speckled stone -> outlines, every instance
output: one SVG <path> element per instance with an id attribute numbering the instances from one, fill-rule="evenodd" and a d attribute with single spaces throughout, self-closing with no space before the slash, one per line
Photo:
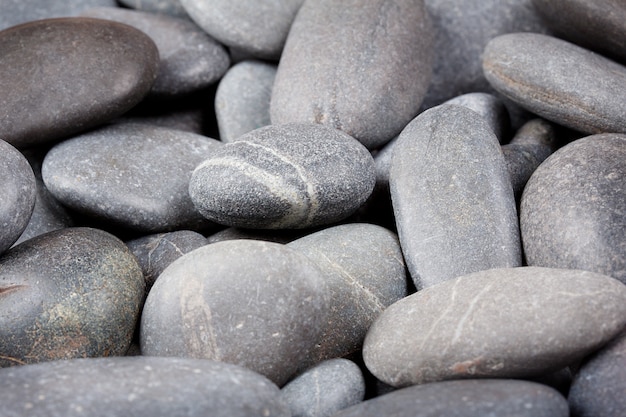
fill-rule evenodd
<path id="1" fill-rule="evenodd" d="M 118 2 L 128 7 L 139 10 L 170 15 L 176 17 L 189 19 L 189 17 L 179 0 L 118 0 Z"/>
<path id="2" fill-rule="evenodd" d="M 365 382 L 361 370 L 355 363 L 345 359 L 332 359 L 321 363 L 299 375 L 282 388 L 281 397 L 290 408 L 292 417 L 329 417 L 341 410 L 361 402 L 365 395 Z"/>
<path id="3" fill-rule="evenodd" d="M 272 123 L 279 124 L 294 122 L 317 122 L 342 130 L 360 141 L 369 149 L 378 148 L 396 136 L 417 113 L 431 78 L 433 47 L 433 33 L 429 17 L 422 0 L 406 0 L 398 1 L 374 0 L 365 2 L 358 0 L 311 0 L 304 3 L 293 24 L 279 64 L 271 99 L 270 112 Z"/>
<path id="4" fill-rule="evenodd" d="M 155 43 L 159 52 L 160 62 L 158 73 L 151 90 L 151 95 L 166 98 L 188 94 L 194 91 L 200 90 L 218 81 L 230 66 L 230 58 L 225 48 L 190 21 L 160 14 L 144 12 L 118 8 L 94 8 L 83 11 L 81 15 L 89 17 L 111 20 L 132 26 L 147 34 Z"/>
<path id="5" fill-rule="evenodd" d="M 174 356 L 210 359 L 241 365 L 260 373 L 280 386 L 286 383 L 297 371 L 301 360 L 309 355 L 321 333 L 329 306 L 329 297 L 322 273 L 316 265 L 304 255 L 281 244 L 248 240 L 236 240 L 211 244 L 195 250 L 174 261 L 160 276 L 147 297 L 141 320 L 141 351 L 146 356 Z"/>
<path id="6" fill-rule="evenodd" d="M 590 134 L 607 132 L 626 133 L 626 99 L 626 68 L 602 56 L 560 39 L 540 34 L 526 33 L 517 33 L 499 36 L 491 40 L 485 49 L 483 57 L 483 67 L 486 78 L 495 89 L 505 96 L 532 112 L 561 125 Z"/>
<path id="7" fill-rule="evenodd" d="M 494 95 L 488 93 L 477 92 L 464 94 L 448 100 L 445 104 L 450 104 L 462 106 L 474 111 L 482 116 L 489 125 L 501 144 L 506 143 L 508 139 L 508 135 L 510 126 L 509 114 L 504 102 Z"/>
<path id="8" fill-rule="evenodd" d="M 284 125 L 274 125 L 254 130 L 240 137 L 237 141 L 226 144 L 196 168 L 190 181 L 189 190 L 193 203 L 204 216 L 217 223 L 236 227 L 270 229 L 304 228 L 333 223 L 344 219 L 354 212 L 371 194 L 375 182 L 374 163 L 371 154 L 357 140 L 342 132 L 327 126 L 316 124 L 293 123 Z"/>
<path id="9" fill-rule="evenodd" d="M 100 230 L 85 228 L 67 228 L 35 237 L 7 251 L 0 259 L 0 367 L 70 358 L 121 355 L 129 348 L 144 293 L 144 280 L 135 258 L 121 241 L 110 234 Z"/>
<path id="10" fill-rule="evenodd" d="M 371 326 L 364 342 L 363 357 L 367 368 L 380 380 L 394 386 L 403 386 L 450 379 L 485 378 L 515 378 L 536 376 L 560 369 L 577 361 L 600 348 L 619 333 L 626 323 L 626 286 L 613 278 L 587 271 L 529 267 L 486 270 L 471 274 L 422 290 L 399 301 L 387 308 Z"/>
<path id="11" fill-rule="evenodd" d="M 517 212 L 509 176 L 498 140 L 482 116 L 467 108 L 454 105 L 441 105 L 419 115 L 402 132 L 395 146 L 390 173 L 391 196 L 403 253 L 412 278 L 418 290 L 469 273 L 492 268 L 521 266 L 521 245 L 519 237 Z"/>
<path id="12" fill-rule="evenodd" d="M 516 380 L 468 380 L 466 381 L 448 381 L 415 386 L 402 389 L 356 405 L 336 414 L 335 417 L 370 417 L 387 416 L 436 417 L 444 416 L 453 417 L 502 416 L 529 417 L 569 417 L 567 401 L 555 390 L 540 384 Z"/>
<path id="13" fill-rule="evenodd" d="M 271 417 L 289 417 L 288 407 L 281 400 L 278 388 L 262 376 L 237 366 L 210 361 L 193 359 L 142 357 L 127 357 L 123 358 L 91 358 L 47 363 L 0 370 L 0 408 L 4 417 L 74 417 L 81 416 L 100 417 L 123 416 L 148 417 L 194 416 L 235 417 L 264 416 Z"/>
<path id="14" fill-rule="evenodd" d="M 270 117 L 270 103 L 272 88 L 276 73 L 276 65 L 260 61 L 246 60 L 231 67 L 221 80 L 217 89 L 215 99 L 215 108 L 221 140 L 225 142 L 230 142 L 251 131 L 271 124 Z"/>
<path id="15" fill-rule="evenodd" d="M 192 133 L 140 124 L 127 123 L 108 126 L 64 141 L 51 149 L 44 160 L 42 170 L 43 179 L 50 192 L 65 205 L 90 216 L 139 231 L 152 232 L 172 231 L 181 228 L 202 229 L 212 226 L 195 208 L 187 192 L 189 180 L 195 166 L 214 153 L 222 146 L 219 141 Z"/>
<path id="16" fill-rule="evenodd" d="M 626 223 L 623 218 L 626 211 L 626 200 L 624 192 L 624 184 L 626 176 L 626 135 L 614 134 L 601 134 L 579 139 L 561 148 L 540 165 L 528 181 L 522 197 L 520 212 L 521 231 L 525 254 L 529 265 L 588 270 L 612 276 L 626 284 Z"/>
<path id="17" fill-rule="evenodd" d="M 67 0 L 61 1 L 39 0 L 2 0 L 0 3 L 0 30 L 23 23 L 35 20 L 50 18 L 76 16 L 83 10 L 92 7 L 112 7 L 116 6 L 116 0 Z"/>
<path id="18" fill-rule="evenodd" d="M 60 18 L 36 21 L 13 27 L 0 32 L 0 79 L 4 80 L 0 86 L 0 137 L 18 148 L 31 146 L 50 141 L 88 129 L 120 115 L 134 106 L 148 93 L 157 74 L 159 60 L 157 48 L 148 36 L 134 28 L 114 22 L 87 18 Z"/>

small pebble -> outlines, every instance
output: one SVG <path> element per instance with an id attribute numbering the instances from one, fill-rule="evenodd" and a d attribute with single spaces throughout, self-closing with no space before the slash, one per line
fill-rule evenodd
<path id="1" fill-rule="evenodd" d="M 465 107 L 481 115 L 489 125 L 501 144 L 507 142 L 507 137 L 510 123 L 508 111 L 503 101 L 494 95 L 487 93 L 475 92 L 477 93 L 470 93 L 458 96 L 445 102 L 445 104 L 451 104 Z"/>

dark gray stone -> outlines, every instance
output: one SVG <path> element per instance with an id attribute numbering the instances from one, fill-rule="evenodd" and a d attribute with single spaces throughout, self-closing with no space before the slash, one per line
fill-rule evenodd
<path id="1" fill-rule="evenodd" d="M 281 397 L 290 408 L 292 417 L 329 417 L 341 410 L 363 401 L 365 393 L 365 383 L 363 375 L 360 369 L 355 363 L 345 359 L 333 359 L 322 362 L 301 374 L 282 388 Z"/>
<path id="2" fill-rule="evenodd" d="M 80 416 L 101 417 L 122 416 L 145 417 L 189 417 L 200 416 L 223 417 L 248 417 L 253 416 L 290 417 L 288 407 L 281 401 L 279 389 L 265 378 L 241 367 L 212 361 L 192 359 L 141 357 L 93 358 L 54 362 L 0 370 L 0 408 L 4 417 L 75 417 Z"/>
<path id="3" fill-rule="evenodd" d="M 588 270 L 611 276 L 626 284 L 626 223 L 623 218 L 626 211 L 626 199 L 624 195 L 624 177 L 626 173 L 626 135 L 614 134 L 602 134 L 579 139 L 561 148 L 540 165 L 528 181 L 522 197 L 520 212 L 521 231 L 525 254 L 529 265 Z"/>
<path id="4" fill-rule="evenodd" d="M 297 371 L 301 361 L 309 356 L 322 331 L 329 306 L 329 297 L 322 273 L 314 263 L 299 252 L 276 243 L 246 240 L 236 240 L 207 245 L 188 253 L 171 264 L 160 276 L 147 297 L 141 320 L 141 351 L 146 356 L 175 356 L 211 359 L 241 365 L 260 373 L 280 386 L 287 382 Z"/>
<path id="5" fill-rule="evenodd" d="M 116 6 L 116 0 L 67 0 L 61 1 L 39 0 L 2 0 L 0 3 L 0 30 L 23 23 L 31 21 L 49 18 L 77 16 L 82 10 L 93 7 L 112 7 Z"/>
<path id="6" fill-rule="evenodd" d="M 491 128 L 493 132 L 501 143 L 507 143 L 510 123 L 508 111 L 503 101 L 494 95 L 487 93 L 476 92 L 462 95 L 449 100 L 444 104 L 450 104 L 462 106 L 474 111 L 482 116 Z"/>
<path id="7" fill-rule="evenodd" d="M 342 130 L 360 141 L 369 149 L 378 148 L 396 136 L 417 113 L 431 78 L 433 47 L 433 33 L 429 17 L 422 0 L 406 0 L 398 1 L 376 0 L 366 2 L 338 0 L 309 0 L 304 3 L 293 24 L 279 64 L 271 99 L 270 112 L 272 123 L 279 124 L 294 122 L 317 122 Z"/>
<path id="8" fill-rule="evenodd" d="M 193 169 L 222 146 L 220 142 L 197 134 L 140 124 L 127 123 L 108 126 L 67 140 L 53 147 L 44 160 L 42 170 L 43 179 L 50 192 L 65 205 L 90 216 L 139 231 L 160 232 L 188 228 L 196 231 L 212 226 L 195 208 L 188 194 L 188 185 Z"/>
<path id="9" fill-rule="evenodd" d="M 148 35 L 155 43 L 159 52 L 160 62 L 158 74 L 150 92 L 152 96 L 168 98 L 187 94 L 205 88 L 219 80 L 229 67 L 230 63 L 230 58 L 225 48 L 190 21 L 160 14 L 117 8 L 94 8 L 83 11 L 81 15 L 89 17 L 111 20 L 133 26 Z"/>
<path id="10" fill-rule="evenodd" d="M 374 163 L 371 154 L 357 140 L 336 129 L 318 124 L 293 123 L 284 125 L 274 125 L 254 130 L 240 137 L 237 141 L 226 144 L 196 168 L 191 179 L 189 189 L 192 201 L 203 215 L 214 222 L 235 227 L 277 229 L 314 227 L 343 220 L 355 211 L 370 195 L 375 184 Z"/>
<path id="11" fill-rule="evenodd" d="M 531 417 L 569 417 L 567 401 L 555 390 L 540 384 L 516 380 L 469 380 L 465 381 L 448 381 L 415 386 L 393 392 L 356 405 L 336 414 L 335 417 L 376 417 L 380 416 L 409 417 L 467 417 L 500 416 Z"/>
<path id="12" fill-rule="evenodd" d="M 118 2 L 128 7 L 139 10 L 170 15 L 176 17 L 190 19 L 179 0 L 118 0 Z"/>
<path id="13" fill-rule="evenodd" d="M 144 280 L 135 258 L 120 240 L 101 230 L 85 228 L 67 228 L 35 237 L 7 251 L 0 259 L 0 367 L 70 358 L 118 355 L 122 355 L 129 347 L 144 294 Z"/>
<path id="14" fill-rule="evenodd" d="M 492 268 L 521 266 L 521 250 L 515 201 L 508 173 L 499 143 L 490 127 L 479 114 L 466 108 L 453 105 L 442 105 L 418 115 L 402 132 L 395 146 L 390 173 L 390 189 L 402 250 L 414 283 L 418 290 L 469 273 Z"/>
<path id="15" fill-rule="evenodd" d="M 626 99 L 626 67 L 597 54 L 565 41 L 541 34 L 517 33 L 499 36 L 491 40 L 485 49 L 483 60 L 484 73 L 491 85 L 502 94 L 532 112 L 561 125 L 590 134 L 607 132 L 626 133 Z"/>
<path id="16" fill-rule="evenodd" d="M 530 267 L 495 269 L 477 272 L 422 290 L 399 301 L 386 309 L 368 330 L 363 349 L 363 358 L 368 369 L 380 380 L 394 386 L 402 386 L 451 379 L 484 378 L 522 378 L 542 375 L 572 364 L 600 348 L 619 333 L 626 323 L 626 286 L 611 277 L 587 271 Z"/>

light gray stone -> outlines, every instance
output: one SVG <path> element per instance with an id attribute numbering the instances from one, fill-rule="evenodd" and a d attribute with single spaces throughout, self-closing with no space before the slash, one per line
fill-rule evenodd
<path id="1" fill-rule="evenodd" d="M 39 0 L 4 0 L 0 2 L 0 30 L 23 23 L 48 18 L 67 17 L 76 16 L 83 10 L 93 7 L 116 7 L 116 0 L 67 0 L 61 1 Z"/>
<path id="2" fill-rule="evenodd" d="M 122 4 L 131 8 L 148 12 L 160 13 L 170 15 L 176 17 L 189 19 L 189 17 L 179 0 L 117 0 Z"/>

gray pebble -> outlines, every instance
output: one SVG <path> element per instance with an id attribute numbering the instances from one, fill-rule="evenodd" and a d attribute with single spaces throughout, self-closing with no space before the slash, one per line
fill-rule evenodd
<path id="1" fill-rule="evenodd" d="M 31 21 L 49 18 L 77 16 L 83 10 L 93 7 L 116 7 L 116 0 L 67 0 L 61 1 L 39 0 L 2 0 L 0 3 L 0 30 L 23 23 Z"/>
<path id="2" fill-rule="evenodd" d="M 128 7 L 139 10 L 170 15 L 176 17 L 189 19 L 189 17 L 179 0 L 118 0 L 118 2 Z"/>
<path id="3" fill-rule="evenodd" d="M 494 95 L 489 93 L 475 92 L 458 96 L 445 102 L 445 104 L 450 104 L 462 106 L 474 111 L 482 116 L 491 128 L 493 132 L 501 143 L 506 143 L 510 125 L 508 111 L 503 101 Z"/>
<path id="4" fill-rule="evenodd" d="M 275 230 L 259 229 L 245 229 L 232 227 L 228 227 L 210 235 L 207 238 L 208 243 L 215 243 L 223 241 L 241 239 L 259 240 L 285 244 L 304 236 L 310 233 L 310 230 L 303 230 L 299 229 L 293 230 L 287 229 L 283 230 L 279 229 Z"/>

